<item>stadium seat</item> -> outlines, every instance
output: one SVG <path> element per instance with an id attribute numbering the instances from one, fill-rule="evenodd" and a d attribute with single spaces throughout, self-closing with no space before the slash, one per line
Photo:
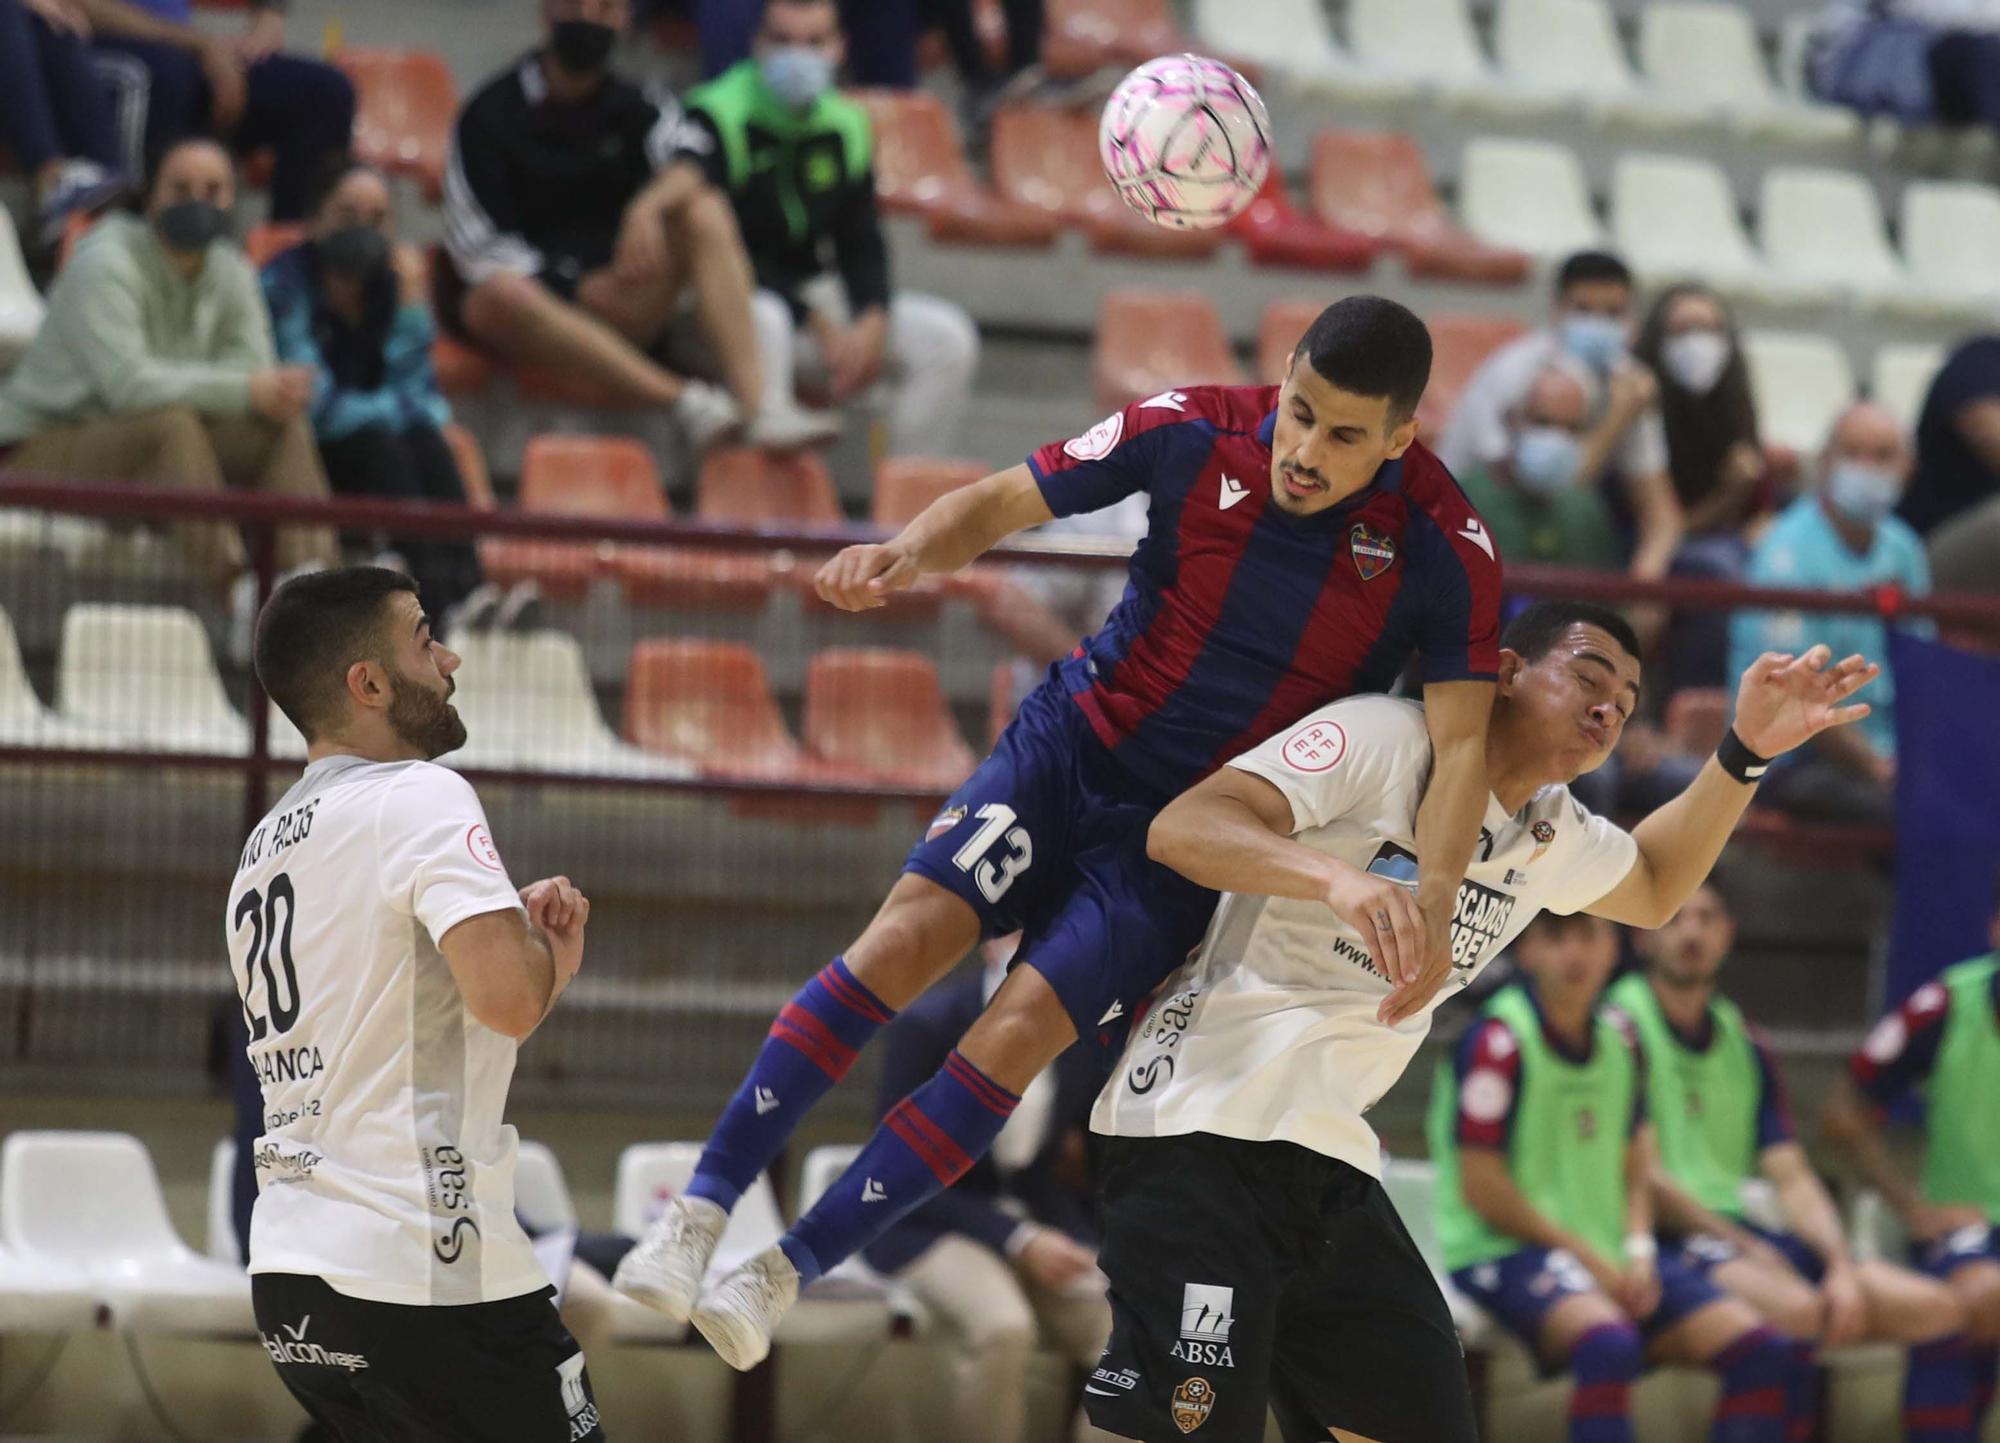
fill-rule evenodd
<path id="1" fill-rule="evenodd" d="M 97 1302 L 88 1277 L 79 1267 L 37 1255 L 23 1254 L 0 1243 L 0 1335 L 32 1333 L 68 1333 L 91 1329 L 97 1318 Z"/>
<path id="2" fill-rule="evenodd" d="M 1966 305 L 1991 307 L 2000 300 L 2000 254 L 1995 253 L 1994 239 L 2000 236 L 2000 191 L 1982 183 L 1915 180 L 1904 189 L 1901 208 L 1901 246 L 1915 284 L 1939 296 L 1953 298 Z"/>
<path id="3" fill-rule="evenodd" d="M 443 333 L 439 333 L 433 344 L 432 354 L 433 366 L 440 390 L 448 397 L 461 398 L 483 394 L 490 388 L 493 372 L 493 363 L 485 354 Z"/>
<path id="4" fill-rule="evenodd" d="M 355 154 L 391 173 L 405 175 L 417 181 L 432 202 L 438 199 L 459 102 L 450 69 L 442 57 L 429 51 L 400 51 L 345 48 L 332 58 L 355 85 L 357 103 L 353 139 Z"/>
<path id="5" fill-rule="evenodd" d="M 0 207 L 0 373 L 12 367 L 39 330 L 45 314 L 43 302 L 28 273 L 11 217 L 5 207 Z"/>
<path id="6" fill-rule="evenodd" d="M 1789 275 L 1833 285 L 1865 304 L 1890 303 L 1911 298 L 1913 289 L 1907 272 L 1890 248 L 1875 193 L 1869 181 L 1859 174 L 1827 169 L 1780 166 L 1766 172 L 1762 184 L 1759 211 L 1759 242 L 1772 266 Z"/>
<path id="7" fill-rule="evenodd" d="M 120 745 L 121 738 L 117 732 L 98 733 L 56 716 L 43 706 L 27 677 L 12 620 L 4 610 L 0 610 L 0 746 L 83 748 Z"/>
<path id="8" fill-rule="evenodd" d="M 469 506 L 481 510 L 495 510 L 496 502 L 494 492 L 483 450 L 471 431 L 462 424 L 452 422 L 443 427 L 443 434 L 456 462 Z"/>
<path id="9" fill-rule="evenodd" d="M 1133 67 L 1157 56 L 1187 51 L 1190 47 L 1164 0 L 1046 0 L 1042 63 L 1049 75 L 1083 78 L 1106 66 Z"/>
<path id="10" fill-rule="evenodd" d="M 557 1228 L 578 1226 L 577 1214 L 559 1162 L 550 1148 L 540 1141 L 522 1140 L 518 1144 L 515 1173 L 515 1206 L 528 1227 L 537 1233 Z"/>
<path id="11" fill-rule="evenodd" d="M 808 1152 L 801 1167 L 796 1203 L 797 1213 L 802 1214 L 810 1208 L 852 1163 L 862 1150 L 858 1144 L 821 1144 Z"/>
<path id="12" fill-rule="evenodd" d="M 136 749 L 235 755 L 248 751 L 248 722 L 230 706 L 202 623 L 192 611 L 177 607 L 85 603 L 71 606 L 64 616 L 57 680 L 57 712 L 65 720 L 115 735 Z"/>
<path id="13" fill-rule="evenodd" d="M 1229 52 L 1281 75 L 1289 83 L 1310 92 L 1357 103 L 1389 103 L 1408 100 L 1419 88 L 1412 80 L 1360 65 L 1344 52 L 1335 40 L 1322 0 L 1260 0 L 1247 6 L 1240 0 L 1194 0 L 1194 25 L 1201 43 L 1208 53 Z"/>
<path id="14" fill-rule="evenodd" d="M 1669 739 L 1690 756 L 1705 756 L 1715 751 L 1728 728 L 1734 700 L 1733 694 L 1727 689 L 1718 687 L 1683 687 L 1669 697 L 1664 718 L 1664 730 Z"/>
<path id="15" fill-rule="evenodd" d="M 1663 285 L 1695 276 L 1726 293 L 1774 301 L 1826 305 L 1838 294 L 1828 285 L 1776 272 L 1756 253 L 1743 227 L 1728 178 L 1714 162 L 1692 157 L 1632 153 L 1620 156 L 1613 167 L 1610 212 L 1614 244 L 1647 285 Z"/>
<path id="16" fill-rule="evenodd" d="M 1294 348 L 1323 308 L 1317 301 L 1272 301 L 1261 315 L 1256 352 L 1255 382 L 1280 385 L 1286 375 Z"/>
<path id="17" fill-rule="evenodd" d="M 231 1136 L 217 1139 L 211 1151 L 206 1197 L 204 1255 L 216 1261 L 242 1266 L 243 1253 L 234 1220 L 233 1179 L 237 1145 Z"/>
<path id="18" fill-rule="evenodd" d="M 1789 448 L 1800 455 L 1816 455 L 1823 446 L 1835 415 L 1855 397 L 1855 381 L 1845 351 L 1837 342 L 1815 333 L 1752 331 L 1744 335 L 1744 350 L 1763 439 Z"/>
<path id="19" fill-rule="evenodd" d="M 1382 246 L 1371 236 L 1332 225 L 1293 208 L 1281 174 L 1274 166 L 1256 200 L 1226 230 L 1244 243 L 1245 253 L 1253 264 L 1361 274 L 1370 268 Z"/>
<path id="20" fill-rule="evenodd" d="M 1175 385 L 1241 382 L 1242 373 L 1213 302 L 1200 293 L 1167 293 L 1127 290 L 1110 292 L 1100 301 L 1094 343 L 1093 370 L 1096 395 L 1100 405 L 1116 408 L 1162 392 Z"/>
<path id="21" fill-rule="evenodd" d="M 1650 90 L 1711 110 L 1743 134 L 1804 143 L 1850 141 L 1861 133 L 1858 117 L 1847 109 L 1792 99 L 1778 92 L 1766 67 L 1752 17 L 1739 5 L 1708 0 L 1648 0 L 1639 10 L 1638 65 Z"/>
<path id="22" fill-rule="evenodd" d="M 793 778 L 805 774 L 804 754 L 787 729 L 756 650 L 741 643 L 679 638 L 644 640 L 633 647 L 625 692 L 624 733 L 631 742 L 649 751 L 679 760 L 706 774 L 761 779 Z"/>
<path id="23" fill-rule="evenodd" d="M 1511 83 L 1495 75 L 1482 51 L 1465 0 L 1349 0 L 1346 37 L 1356 57 L 1369 68 L 1426 84 L 1446 106 L 1506 115 L 1552 114 L 1564 108 L 1564 96 Z"/>
<path id="24" fill-rule="evenodd" d="M 687 546 L 621 546 L 610 549 L 606 562 L 610 575 L 618 581 L 628 605 L 697 612 L 707 615 L 723 612 L 751 613 L 763 610 L 783 575 L 771 552 L 749 550 L 721 550 Z"/>
<path id="25" fill-rule="evenodd" d="M 584 516 L 614 520 L 665 520 L 670 512 L 651 453 L 638 441 L 628 437 L 541 435 L 528 440 L 521 461 L 519 509 L 551 515 Z M 499 536 L 482 539 L 478 549 L 488 578 L 504 585 L 533 578 L 552 596 L 574 596 L 585 590 L 608 550 L 588 541 L 556 541 Z"/>
<path id="26" fill-rule="evenodd" d="M 793 529 L 841 526 L 845 519 L 826 464 L 815 452 L 798 452 L 780 455 L 751 447 L 716 448 L 704 458 L 697 483 L 696 514 L 702 520 L 738 526 L 766 526 Z"/>
<path id="27" fill-rule="evenodd" d="M 1326 128 L 1313 138 L 1308 194 L 1313 214 L 1326 223 L 1378 238 L 1398 252 L 1412 276 L 1512 285 L 1527 279 L 1531 258 L 1521 250 L 1491 246 L 1467 233 L 1450 216 L 1436 193 L 1422 150 L 1410 135 Z"/>
<path id="28" fill-rule="evenodd" d="M 1488 356 L 1526 331 L 1526 324 L 1510 316 L 1443 312 L 1427 317 L 1434 351 L 1429 381 L 1417 411 L 1421 435 L 1432 437 L 1439 435 L 1465 386 Z"/>
<path id="29" fill-rule="evenodd" d="M 1578 157 L 1570 148 L 1557 142 L 1477 137 L 1466 145 L 1460 176 L 1459 210 L 1466 227 L 1489 243 L 1518 248 L 1549 260 L 1583 249 L 1603 247 L 1608 239 L 1592 208 L 1588 187 Z"/>
<path id="30" fill-rule="evenodd" d="M 1637 85 L 1605 0 L 1500 0 L 1494 28 L 1495 54 L 1502 77 L 1526 89 L 1556 94 L 1581 104 L 1593 115 L 1654 128 L 1670 128 L 1699 122 L 1701 111 L 1666 95 L 1644 91 Z"/>
<path id="31" fill-rule="evenodd" d="M 299 244 L 306 236 L 306 227 L 299 223 L 267 223 L 251 226 L 244 239 L 244 250 L 252 265 L 260 270 L 277 256 Z"/>
<path id="32" fill-rule="evenodd" d="M 933 240 L 1007 246 L 1047 246 L 1061 230 L 1061 220 L 1044 208 L 1003 200 L 988 190 L 972 175 L 955 126 L 941 99 L 925 90 L 862 89 L 850 93 L 869 112 L 874 132 L 873 160 L 878 197 L 886 211 L 925 215 Z"/>
<path id="33" fill-rule="evenodd" d="M 239 1267 L 200 1256 L 187 1247 L 174 1230 L 151 1158 L 139 1139 L 123 1133 L 19 1130 L 0 1145 L 0 1240 L 10 1251 L 84 1274 L 116 1327 L 135 1332 L 191 1334 L 246 1334 L 254 1330 L 248 1275 Z"/>
<path id="34" fill-rule="evenodd" d="M 1908 432 L 1914 434 L 1932 382 L 1949 353 L 1944 345 L 1931 343 L 1889 343 L 1877 347 L 1870 361 L 1869 394 L 1893 412 Z"/>
<path id="35" fill-rule="evenodd" d="M 546 629 L 527 633 L 480 631 L 456 638 L 453 645 L 465 661 L 455 676 L 454 704 L 467 727 L 468 742 L 451 760 L 466 767 L 609 775 L 687 775 L 691 769 L 648 754 L 621 741 L 603 721 L 578 640 L 568 632 Z"/>
<path id="36" fill-rule="evenodd" d="M 900 529 L 940 496 L 984 478 L 990 471 L 982 462 L 922 457 L 887 457 L 877 466 L 870 517 L 875 525 L 887 529 Z"/>
<path id="37" fill-rule="evenodd" d="M 820 761 L 859 780 L 950 792 L 971 772 L 976 759 L 959 734 L 941 690 L 935 664 L 922 653 L 874 648 L 832 648 L 817 653 L 808 666 L 803 731 L 807 749 Z"/>
<path id="38" fill-rule="evenodd" d="M 1148 223 L 1125 205 L 1106 182 L 1097 149 L 1095 112 L 1020 105 L 1001 108 L 993 118 L 989 164 L 995 187 L 1004 199 L 1044 210 L 1087 234 L 1093 249 L 1103 253 L 1181 259 L 1200 259 L 1212 255 L 1222 241 L 1217 231 L 1173 230 Z"/>

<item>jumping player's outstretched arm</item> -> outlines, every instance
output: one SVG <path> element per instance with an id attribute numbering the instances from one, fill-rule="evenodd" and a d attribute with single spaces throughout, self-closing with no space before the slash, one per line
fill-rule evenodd
<path id="1" fill-rule="evenodd" d="M 826 563 L 816 577 L 817 592 L 827 602 L 852 612 L 883 606 L 891 593 L 910 587 L 921 575 L 956 571 L 1014 533 L 1052 519 L 1053 513 L 1028 465 L 1024 462 L 941 496 L 885 543 L 848 546 Z"/>
<path id="2" fill-rule="evenodd" d="M 1629 872 L 1616 886 L 1584 910 L 1617 922 L 1650 929 L 1664 925 L 1710 872 L 1751 799 L 1763 767 L 1741 781 L 1713 757 L 1680 795 L 1648 815 L 1632 832 L 1639 852 Z M 1853 722 L 1869 714 L 1867 704 L 1841 704 L 1878 675 L 1880 668 L 1856 654 L 1832 665 L 1830 649 L 1820 644 L 1799 657 L 1766 652 L 1743 674 L 1732 732 L 1750 752 L 1767 761 L 1797 747 L 1828 728 Z"/>

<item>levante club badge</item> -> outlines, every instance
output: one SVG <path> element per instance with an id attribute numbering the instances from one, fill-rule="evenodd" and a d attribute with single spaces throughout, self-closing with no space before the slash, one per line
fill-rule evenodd
<path id="1" fill-rule="evenodd" d="M 1207 1379 L 1198 1376 L 1187 1378 L 1176 1387 L 1171 1399 L 1171 1413 L 1176 1426 L 1185 1434 L 1191 1433 L 1207 1420 L 1214 1407 L 1215 1393 Z"/>
<path id="2" fill-rule="evenodd" d="M 1395 543 L 1386 535 L 1364 523 L 1358 523 L 1350 530 L 1350 547 L 1353 561 L 1362 580 L 1369 581 L 1384 572 L 1396 559 Z"/>

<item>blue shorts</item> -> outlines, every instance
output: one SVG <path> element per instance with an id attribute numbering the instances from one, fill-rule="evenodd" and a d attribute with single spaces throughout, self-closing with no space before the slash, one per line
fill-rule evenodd
<path id="1" fill-rule="evenodd" d="M 1738 1225 L 1775 1248 L 1797 1273 L 1816 1286 L 1824 1280 L 1825 1261 L 1804 1241 L 1791 1233 L 1766 1228 L 1738 1218 Z M 1689 1267 L 1707 1278 L 1716 1267 L 1742 1256 L 1740 1251 L 1726 1240 L 1707 1235 L 1695 1235 L 1680 1241 L 1677 1246 L 1678 1257 Z M 1670 1245 L 1663 1243 L 1663 1254 Z"/>
<path id="2" fill-rule="evenodd" d="M 1911 1254 L 1916 1268 L 1934 1277 L 1946 1280 L 1960 1267 L 1972 1262 L 1987 1261 L 2000 1262 L 2000 1228 L 1977 1224 L 1958 1229 L 1930 1244 L 1913 1244 Z"/>
<path id="3" fill-rule="evenodd" d="M 905 867 L 961 897 L 977 914 L 986 937 L 1025 932 L 1017 960 L 1032 966 L 1053 986 L 1081 1038 L 1120 1043 L 1138 1005 L 1201 941 L 1218 896 L 1146 857 L 1146 832 L 1155 815 L 1172 799 L 1133 777 L 1100 741 L 1079 709 L 1052 675 L 1029 695 L 989 756 L 950 799 L 906 859 Z"/>
<path id="4" fill-rule="evenodd" d="M 1483 1308 L 1539 1355 L 1542 1328 L 1549 1311 L 1566 1296 L 1600 1291 L 1595 1280 L 1574 1255 L 1565 1250 L 1528 1248 L 1495 1260 L 1453 1271 L 1451 1280 L 1465 1296 Z M 1726 1295 L 1676 1254 L 1663 1251 L 1657 1261 L 1661 1292 L 1659 1306 L 1636 1326 L 1647 1340 Z"/>

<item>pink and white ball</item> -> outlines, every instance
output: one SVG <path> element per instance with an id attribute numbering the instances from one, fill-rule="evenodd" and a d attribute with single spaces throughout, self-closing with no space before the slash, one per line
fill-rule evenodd
<path id="1" fill-rule="evenodd" d="M 1270 119 L 1262 99 L 1242 75 L 1212 58 L 1184 54 L 1154 58 L 1121 80 L 1101 115 L 1098 150 L 1106 175 L 1127 205 L 1154 224 L 1176 229 L 1205 229 L 1223 226 L 1246 210 L 1263 186 L 1271 164 Z"/>

